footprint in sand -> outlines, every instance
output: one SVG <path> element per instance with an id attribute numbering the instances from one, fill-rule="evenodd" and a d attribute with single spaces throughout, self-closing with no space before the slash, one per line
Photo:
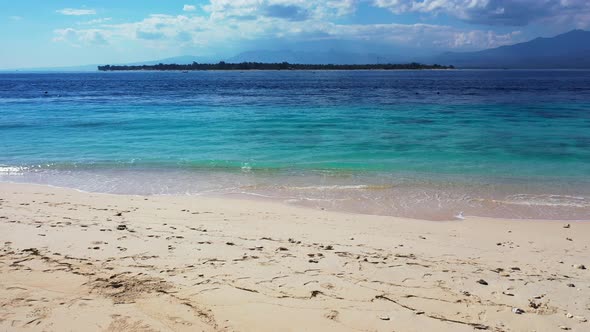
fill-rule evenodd
<path id="1" fill-rule="evenodd" d="M 332 310 L 330 311 L 324 315 L 327 319 L 335 321 L 338 321 L 339 313 L 337 310 Z"/>

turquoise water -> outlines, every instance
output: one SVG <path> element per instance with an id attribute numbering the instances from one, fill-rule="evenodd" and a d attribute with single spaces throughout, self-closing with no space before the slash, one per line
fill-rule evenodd
<path id="1" fill-rule="evenodd" d="M 244 72 L 45 74 L 0 74 L 0 180 L 54 184 L 101 192 L 155 194 L 192 194 L 253 195 L 318 207 L 436 219 L 449 219 L 460 211 L 477 215 L 528 218 L 588 219 L 590 213 L 590 71 L 502 71 L 376 72 Z"/>

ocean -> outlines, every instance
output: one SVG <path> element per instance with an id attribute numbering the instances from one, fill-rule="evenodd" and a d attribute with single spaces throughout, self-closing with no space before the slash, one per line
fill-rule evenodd
<path id="1" fill-rule="evenodd" d="M 65 73 L 0 73 L 0 181 L 45 184 L 94 192 L 152 195 L 202 195 L 265 199 L 324 209 L 435 220 L 452 220 L 462 212 L 466 216 L 578 220 L 590 218 L 590 71 L 449 70 L 425 71 L 244 71 Z"/>

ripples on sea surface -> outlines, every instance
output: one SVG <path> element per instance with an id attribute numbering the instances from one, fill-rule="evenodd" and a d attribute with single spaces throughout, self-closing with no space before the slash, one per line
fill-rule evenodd
<path id="1" fill-rule="evenodd" d="M 451 219 L 462 210 L 467 215 L 517 218 L 590 219 L 590 71 L 260 71 L 252 72 L 156 72 L 142 73 L 0 74 L 0 181 L 41 183 L 100 192 L 139 194 L 164 194 L 223 195 L 268 198 L 297 204 L 356 212 L 434 219 Z"/>

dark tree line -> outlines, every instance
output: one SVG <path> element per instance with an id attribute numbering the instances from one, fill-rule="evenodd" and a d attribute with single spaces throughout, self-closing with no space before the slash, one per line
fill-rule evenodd
<path id="1" fill-rule="evenodd" d="M 161 63 L 156 65 L 112 65 L 98 66 L 98 71 L 182 71 L 205 70 L 411 70 L 434 69 L 454 69 L 454 67 L 435 64 L 433 65 L 427 65 L 418 63 L 398 64 L 366 64 L 354 65 L 332 64 L 291 64 L 287 62 L 277 63 L 244 62 L 240 63 L 227 63 L 222 61 L 216 64 L 210 64 L 193 62 L 192 64 L 165 64 Z"/>

